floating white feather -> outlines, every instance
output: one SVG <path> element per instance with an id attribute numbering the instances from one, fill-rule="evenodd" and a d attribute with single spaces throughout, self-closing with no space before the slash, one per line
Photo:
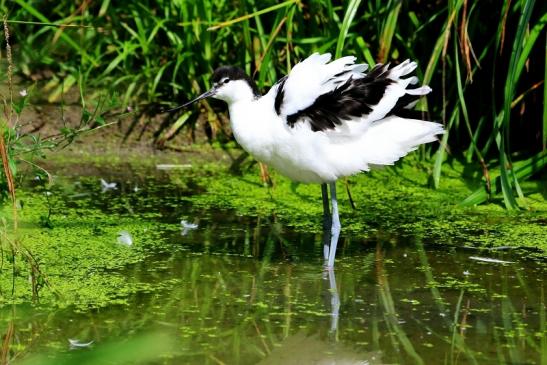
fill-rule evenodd
<path id="1" fill-rule="evenodd" d="M 117 189 L 117 183 L 114 182 L 110 183 L 105 180 L 101 178 L 100 181 L 101 185 L 101 189 L 102 193 L 107 192 L 105 191 L 113 190 Z"/>
<path id="2" fill-rule="evenodd" d="M 90 341 L 85 343 L 80 341 L 76 339 L 68 339 L 69 343 L 71 349 L 80 348 L 90 347 L 94 342 L 95 341 Z"/>
<path id="3" fill-rule="evenodd" d="M 470 256 L 469 258 L 477 261 L 490 263 L 509 264 L 514 263 L 513 261 L 509 261 L 501 260 L 493 258 L 485 257 L 474 256 Z"/>
<path id="4" fill-rule="evenodd" d="M 132 246 L 133 244 L 133 239 L 131 235 L 128 231 L 124 230 L 118 233 L 117 242 L 122 245 L 128 246 Z"/>
<path id="5" fill-rule="evenodd" d="M 182 229 L 181 234 L 183 236 L 187 235 L 187 233 L 191 230 L 197 229 L 198 228 L 198 224 L 193 223 L 189 223 L 189 222 L 185 220 L 181 220 L 181 225 Z"/>

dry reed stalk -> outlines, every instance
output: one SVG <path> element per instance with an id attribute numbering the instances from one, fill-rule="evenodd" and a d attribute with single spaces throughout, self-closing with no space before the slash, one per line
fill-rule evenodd
<path id="1" fill-rule="evenodd" d="M 0 135 L 0 156 L 2 160 L 2 164 L 8 187 L 8 191 L 12 201 L 13 211 L 14 229 L 17 229 L 16 208 L 16 202 L 14 178 L 9 164 L 9 158 L 4 134 L 3 131 Z M 8 126 L 11 120 L 13 111 L 12 107 L 13 95 L 13 89 L 12 76 L 13 68 L 11 48 L 9 41 L 9 30 L 6 16 L 3 20 L 4 31 L 4 35 L 6 43 L 6 56 L 8 64 L 7 74 L 8 78 L 8 83 L 10 103 L 6 106 L 4 102 L 5 108 L 6 122 Z"/>

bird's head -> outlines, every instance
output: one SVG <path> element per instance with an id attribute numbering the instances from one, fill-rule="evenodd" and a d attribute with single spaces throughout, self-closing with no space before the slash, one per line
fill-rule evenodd
<path id="1" fill-rule="evenodd" d="M 194 99 L 178 107 L 168 110 L 171 111 L 186 107 L 202 99 L 209 97 L 222 100 L 230 104 L 243 100 L 251 100 L 259 96 L 258 88 L 252 79 L 240 68 L 233 66 L 221 66 L 215 70 L 212 76 L 212 88 Z"/>
<path id="2" fill-rule="evenodd" d="M 229 104 L 241 100 L 254 98 L 260 95 L 255 83 L 242 69 L 234 66 L 223 66 L 216 69 L 213 74 L 212 78 L 214 94 L 210 95 L 214 98 L 222 100 Z"/>

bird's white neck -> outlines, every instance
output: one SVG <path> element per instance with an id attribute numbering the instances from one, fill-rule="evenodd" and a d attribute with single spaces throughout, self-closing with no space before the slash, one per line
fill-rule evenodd
<path id="1" fill-rule="evenodd" d="M 272 148 L 273 136 L 272 129 L 277 125 L 272 121 L 271 116 L 264 108 L 262 97 L 257 99 L 253 97 L 250 99 L 236 101 L 229 104 L 230 123 L 232 131 L 237 142 L 248 152 L 260 161 L 268 161 Z"/>

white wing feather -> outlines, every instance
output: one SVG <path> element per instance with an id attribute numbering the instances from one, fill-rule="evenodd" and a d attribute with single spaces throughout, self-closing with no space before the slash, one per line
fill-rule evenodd
<path id="1" fill-rule="evenodd" d="M 419 120 L 391 116 L 372 124 L 367 131 L 353 141 L 345 144 L 331 143 L 325 150 L 325 157 L 330 163 L 329 171 L 334 171 L 335 178 L 354 174 L 359 171 L 368 171 L 371 166 L 386 165 L 391 165 L 404 156 L 417 149 L 419 145 L 432 142 L 438 140 L 437 135 L 445 133 L 441 124 Z"/>
<path id="2" fill-rule="evenodd" d="M 356 57 L 346 56 L 330 62 L 332 56 L 328 53 L 322 55 L 314 53 L 303 61 L 295 65 L 283 83 L 283 97 L 280 109 L 280 116 L 284 117 L 294 114 L 311 106 L 318 97 L 335 89 L 350 78 L 355 79 L 366 77 L 367 64 L 355 64 Z M 393 81 L 386 89 L 384 94 L 379 103 L 371 106 L 372 111 L 368 114 L 361 117 L 342 121 L 342 124 L 333 129 L 322 131 L 334 142 L 357 138 L 368 129 L 372 122 L 384 119 L 394 107 L 399 99 L 406 94 L 411 95 L 426 95 L 432 90 L 429 86 L 407 89 L 408 85 L 415 85 L 419 80 L 414 76 L 403 78 L 415 70 L 417 63 L 407 60 L 387 71 L 387 77 Z M 281 83 L 279 83 L 268 92 L 273 99 L 277 93 Z M 300 123 L 308 123 L 304 118 Z"/>
<path id="3" fill-rule="evenodd" d="M 324 54 L 314 53 L 303 61 L 295 65 L 289 74 L 283 86 L 284 96 L 280 114 L 284 116 L 293 114 L 305 109 L 313 104 L 319 96 L 332 90 L 338 85 L 351 77 L 355 78 L 359 78 L 364 76 L 363 72 L 367 69 L 368 65 L 364 64 L 355 64 L 355 57 L 351 56 L 343 57 L 329 63 L 331 59 L 331 53 Z M 342 73 L 345 73 L 337 77 L 335 76 Z"/>

